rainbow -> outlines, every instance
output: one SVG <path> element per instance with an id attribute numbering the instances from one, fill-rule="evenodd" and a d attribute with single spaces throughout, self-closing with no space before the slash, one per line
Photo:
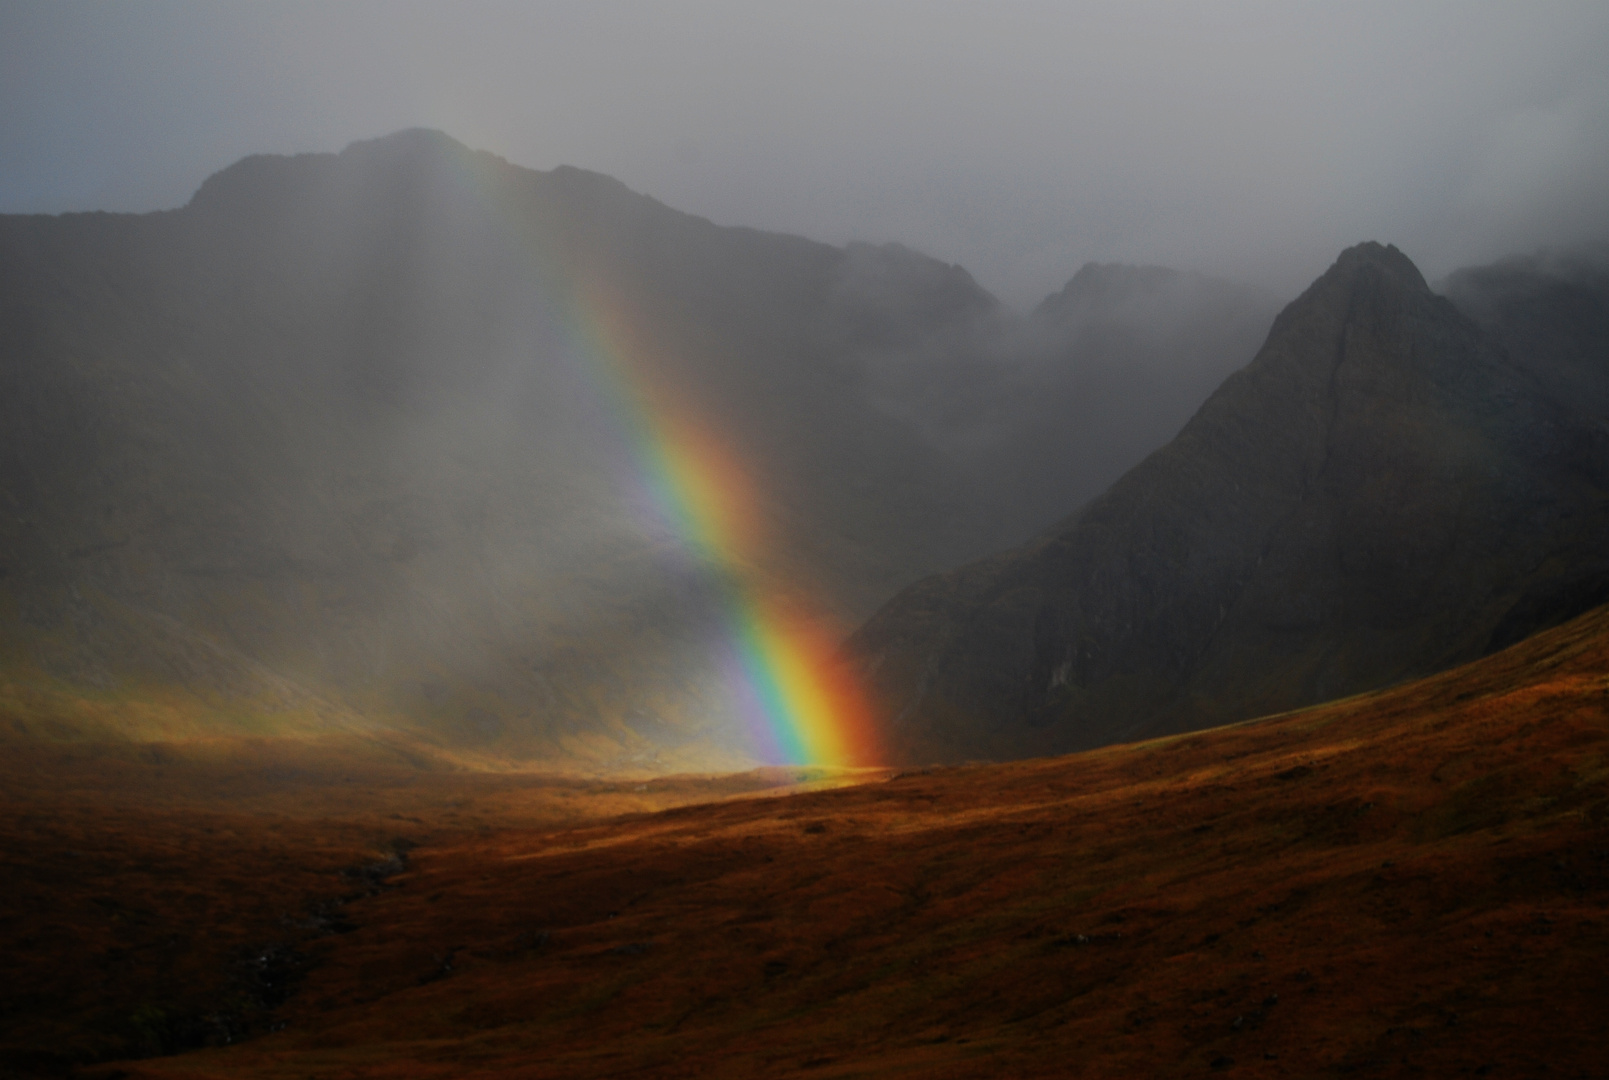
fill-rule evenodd
<path id="1" fill-rule="evenodd" d="M 725 638 L 722 665 L 728 690 L 744 719 L 754 756 L 773 764 L 848 766 L 878 764 L 880 755 L 864 699 L 842 665 L 834 662 L 837 638 L 827 620 L 802 610 L 796 597 L 785 604 L 753 567 L 759 565 L 765 538 L 751 480 L 712 428 L 653 383 L 655 344 L 625 302 L 599 285 L 578 284 L 527 221 L 519 221 L 516 198 L 507 200 L 516 218 L 512 231 L 535 259 L 546 299 L 569 337 L 570 353 L 616 418 L 629 447 L 631 466 L 660 519 L 671 529 L 682 549 L 709 572 L 720 598 Z"/>
<path id="2" fill-rule="evenodd" d="M 755 549 L 763 540 L 751 482 L 708 425 L 693 420 L 664 392 L 655 388 L 645 369 L 653 351 L 620 301 L 595 287 L 576 295 L 568 306 L 573 343 L 626 423 L 635 467 L 661 518 L 672 527 L 683 548 L 713 570 L 723 601 L 727 638 L 727 672 L 760 758 L 776 763 L 832 765 L 871 764 L 875 757 L 863 704 L 841 668 L 833 663 L 834 641 L 820 621 L 792 610 L 767 592 L 762 577 L 749 569 L 757 562 Z"/>

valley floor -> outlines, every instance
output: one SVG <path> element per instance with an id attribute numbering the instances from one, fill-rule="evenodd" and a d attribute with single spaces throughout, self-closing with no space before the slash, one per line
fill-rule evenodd
<path id="1" fill-rule="evenodd" d="M 862 777 L 857 787 L 738 799 L 790 778 L 626 784 L 451 775 L 308 780 L 299 796 L 249 791 L 156 804 L 116 788 L 134 764 L 9 760 L 3 837 L 8 879 L 0 940 L 13 972 L 0 1024 L 9 1069 L 67 1072 L 106 1078 L 909 1076 L 1602 1076 L 1609 968 L 1609 608 L 1474 665 L 1393 690 L 1229 728 L 1056 759 Z M 148 1053 L 251 1034 L 238 1044 L 110 1063 L 113 1052 Z M 90 775 L 110 794 L 54 779 Z"/>

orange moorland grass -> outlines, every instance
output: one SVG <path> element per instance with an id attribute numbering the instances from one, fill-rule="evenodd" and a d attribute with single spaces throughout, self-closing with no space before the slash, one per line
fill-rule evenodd
<path id="1" fill-rule="evenodd" d="M 304 970 L 351 925 L 347 907 L 379 886 L 376 871 L 417 843 L 442 843 L 492 827 L 547 828 L 741 794 L 827 787 L 855 778 L 819 770 L 769 770 L 719 777 L 614 778 L 457 770 L 407 742 L 336 736 L 325 738 L 221 738 L 145 744 L 11 740 L 0 743 L 0 950 L 7 962 L 0 984 L 0 1075 L 60 1075 L 78 1064 L 138 1054 L 156 1054 L 260 1034 L 277 1024 L 273 1009 L 295 990 Z"/>
<path id="2" fill-rule="evenodd" d="M 339 930 L 301 939 L 307 961 L 293 995 L 267 1012 L 282 1029 L 233 1046 L 96 1066 L 90 1075 L 150 1078 L 777 1076 L 833 1077 L 1602 1075 L 1609 961 L 1609 612 L 1604 608 L 1486 660 L 1409 685 L 1242 725 L 1055 759 L 919 771 L 838 790 L 716 802 L 566 826 L 511 815 L 512 801 L 486 802 L 471 826 L 446 821 L 452 800 L 423 800 L 396 825 L 416 846 L 393 875 L 350 894 Z M 307 844 L 298 872 L 311 874 L 374 847 L 374 821 L 297 818 L 269 855 L 244 849 L 227 873 L 285 865 L 292 844 Z"/>

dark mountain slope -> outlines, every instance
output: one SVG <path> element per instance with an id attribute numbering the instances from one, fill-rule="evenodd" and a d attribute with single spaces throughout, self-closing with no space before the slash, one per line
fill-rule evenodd
<path id="1" fill-rule="evenodd" d="M 1535 378 L 1550 395 L 1609 426 L 1609 251 L 1592 249 L 1507 259 L 1454 273 L 1443 287 L 1448 298 L 1505 347 L 1511 360 Z M 1609 587 L 1567 580 L 1554 589 L 1542 588 L 1511 613 L 1493 644 L 1516 641 L 1564 616 L 1578 613 L 1609 600 Z"/>
<path id="2" fill-rule="evenodd" d="M 1450 276 L 1442 289 L 1449 299 L 1504 345 L 1513 361 L 1540 380 L 1551 393 L 1600 418 L 1609 419 L 1609 250 L 1598 249 L 1505 259 L 1490 265 L 1461 270 Z"/>
<path id="3" fill-rule="evenodd" d="M 850 657 L 874 685 L 891 739 L 906 759 L 1032 755 L 1239 719 L 1334 698 L 1444 668 L 1578 611 L 1577 598 L 1609 585 L 1609 430 L 1510 359 L 1501 346 L 1427 287 L 1415 267 L 1393 247 L 1354 247 L 1278 317 L 1258 357 L 1217 391 L 1178 436 L 1075 516 L 1027 547 L 913 586 L 881 611 L 849 642 Z"/>

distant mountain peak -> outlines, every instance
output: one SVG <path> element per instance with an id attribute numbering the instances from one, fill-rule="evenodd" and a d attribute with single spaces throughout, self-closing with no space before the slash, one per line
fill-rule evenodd
<path id="1" fill-rule="evenodd" d="M 1155 292 L 1177 283 L 1187 276 L 1179 271 L 1159 266 L 1087 262 L 1068 281 L 1060 291 L 1049 296 L 1038 305 L 1032 314 L 1037 318 L 1057 318 L 1073 314 L 1090 307 L 1126 300 L 1138 294 Z"/>
<path id="2" fill-rule="evenodd" d="M 853 241 L 846 246 L 834 275 L 832 300 L 842 323 L 885 344 L 910 338 L 919 325 L 924 334 L 934 328 L 983 317 L 997 310 L 1000 304 L 961 266 L 947 263 L 897 243 L 874 244 Z"/>
<path id="3" fill-rule="evenodd" d="M 1155 287 L 1178 279 L 1183 272 L 1167 267 L 1143 264 L 1101 263 L 1086 262 L 1064 287 L 1063 293 L 1067 295 L 1083 295 L 1137 287 Z"/>
<path id="4" fill-rule="evenodd" d="M 507 165 L 503 160 L 483 151 L 476 151 L 441 131 L 414 127 L 373 139 L 354 141 L 338 153 L 258 154 L 247 156 L 207 178 L 192 197 L 189 207 L 210 212 L 232 207 L 293 203 L 310 197 L 309 187 L 340 173 L 354 180 L 383 175 L 429 175 L 439 170 L 462 168 L 477 157 Z"/>

